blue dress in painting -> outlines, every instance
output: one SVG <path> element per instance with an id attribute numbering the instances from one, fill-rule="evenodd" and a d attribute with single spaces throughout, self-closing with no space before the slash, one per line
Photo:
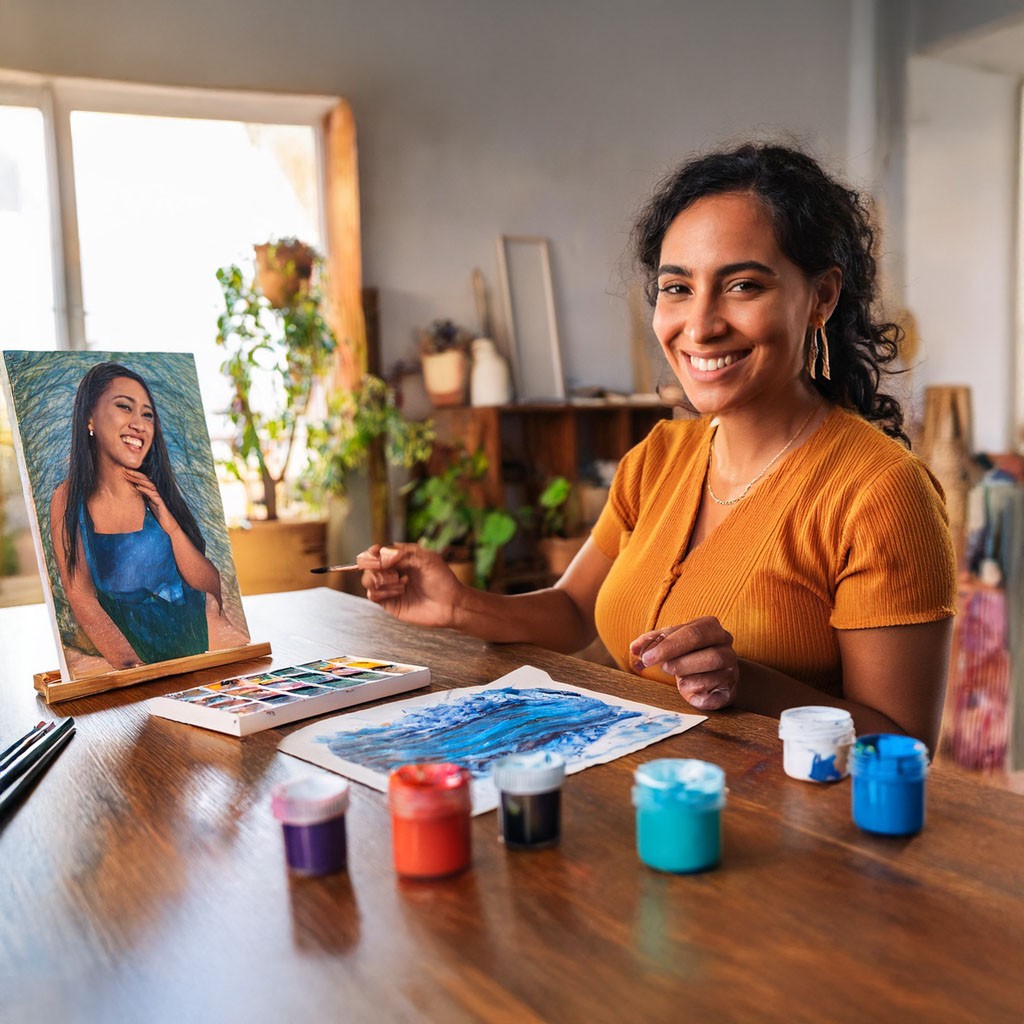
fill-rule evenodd
<path id="1" fill-rule="evenodd" d="M 100 604 L 131 645 L 142 662 L 147 664 L 202 653 L 209 649 L 205 594 L 192 588 L 182 578 L 175 561 L 170 539 L 147 507 L 141 531 L 104 535 L 95 531 L 90 515 L 83 502 L 79 511 L 79 527 L 86 559 Z"/>

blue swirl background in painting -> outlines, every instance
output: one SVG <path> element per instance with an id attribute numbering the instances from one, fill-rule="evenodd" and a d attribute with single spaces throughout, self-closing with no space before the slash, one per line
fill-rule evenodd
<path id="1" fill-rule="evenodd" d="M 567 762 L 603 754 L 615 757 L 614 750 L 654 741 L 678 726 L 680 716 L 669 713 L 650 716 L 571 691 L 540 688 L 503 687 L 486 690 L 406 713 L 399 721 L 316 738 L 339 758 L 385 774 L 400 764 L 429 761 L 453 761 L 465 766 L 476 779 L 487 775 L 492 760 L 512 752 L 544 750 L 560 753 Z"/>

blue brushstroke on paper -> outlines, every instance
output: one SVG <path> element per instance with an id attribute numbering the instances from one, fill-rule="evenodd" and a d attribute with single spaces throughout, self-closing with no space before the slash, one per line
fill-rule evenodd
<path id="1" fill-rule="evenodd" d="M 634 748 L 639 740 L 648 743 L 669 734 L 680 723 L 677 714 L 650 715 L 613 705 L 583 694 L 554 689 L 505 687 L 492 689 L 411 711 L 393 723 L 317 737 L 337 757 L 385 774 L 400 764 L 428 761 L 454 761 L 466 767 L 475 778 L 487 776 L 492 760 L 512 752 L 547 750 L 561 754 L 567 762 L 604 755 L 612 758 L 620 748 Z"/>

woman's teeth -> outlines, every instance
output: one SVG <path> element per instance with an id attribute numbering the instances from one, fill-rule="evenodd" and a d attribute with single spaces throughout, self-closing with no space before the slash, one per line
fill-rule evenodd
<path id="1" fill-rule="evenodd" d="M 129 436 L 122 436 L 122 441 L 134 448 L 141 450 L 143 443 L 141 439 Z"/>
<path id="2" fill-rule="evenodd" d="M 734 355 L 727 355 L 717 358 L 707 359 L 696 356 L 690 356 L 691 364 L 700 371 L 705 372 L 723 368 L 730 365 L 736 361 Z"/>

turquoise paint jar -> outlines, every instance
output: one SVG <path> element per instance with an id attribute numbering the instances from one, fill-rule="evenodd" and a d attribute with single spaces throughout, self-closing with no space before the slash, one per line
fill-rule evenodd
<path id="1" fill-rule="evenodd" d="M 693 873 L 713 867 L 721 860 L 722 838 L 721 811 L 725 804 L 725 772 L 715 764 L 693 759 L 659 759 L 641 765 L 635 770 L 632 798 L 636 810 L 638 855 L 645 864 L 657 870 L 676 873 Z"/>
<path id="2" fill-rule="evenodd" d="M 887 835 L 909 835 L 919 832 L 925 824 L 925 792 L 928 769 L 928 749 L 922 741 L 898 734 L 874 734 L 860 737 L 852 748 L 850 763 L 852 782 L 852 817 L 856 825 L 865 831 Z"/>

